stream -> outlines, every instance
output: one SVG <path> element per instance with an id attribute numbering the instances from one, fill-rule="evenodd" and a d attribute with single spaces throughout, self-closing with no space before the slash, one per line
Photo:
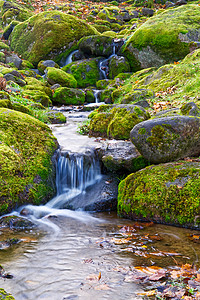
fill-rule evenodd
<path id="1" fill-rule="evenodd" d="M 87 212 L 80 210 L 73 211 L 64 207 L 67 201 L 78 196 L 87 201 L 88 189 L 93 187 L 97 194 L 101 182 L 106 180 L 100 171 L 100 167 L 93 150 L 98 146 L 100 140 L 77 134 L 77 125 L 87 118 L 88 112 L 65 112 L 68 119 L 67 124 L 50 126 L 60 145 L 57 168 L 57 196 L 44 206 L 29 205 L 25 208 L 31 212 L 28 217 L 39 226 L 30 230 L 21 231 L 6 229 L 0 229 L 1 241 L 10 238 L 19 238 L 21 242 L 9 248 L 1 250 L 1 263 L 7 272 L 13 275 L 13 279 L 6 279 L 0 278 L 1 282 L 0 286 L 13 295 L 16 300 L 54 300 L 79 299 L 84 300 L 97 299 L 143 299 L 137 294 L 143 290 L 142 286 L 130 280 L 130 276 L 135 266 L 159 266 L 164 268 L 189 263 L 199 265 L 200 250 L 199 244 L 191 240 L 191 236 L 200 234 L 192 230 L 148 223 L 137 223 L 133 221 L 119 218 L 115 212 Z"/>

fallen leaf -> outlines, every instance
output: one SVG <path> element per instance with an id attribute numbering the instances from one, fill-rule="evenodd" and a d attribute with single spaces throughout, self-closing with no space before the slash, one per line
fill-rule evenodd
<path id="1" fill-rule="evenodd" d="M 156 294 L 156 290 L 153 290 L 145 292 L 137 293 L 137 295 L 144 296 L 154 296 Z"/>

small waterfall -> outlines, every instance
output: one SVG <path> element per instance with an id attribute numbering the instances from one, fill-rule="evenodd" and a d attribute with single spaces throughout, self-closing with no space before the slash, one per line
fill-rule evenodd
<path id="1" fill-rule="evenodd" d="M 92 156 L 71 154 L 71 155 L 67 154 L 66 156 L 60 155 L 58 159 L 57 166 L 57 176 L 56 180 L 57 188 L 57 195 L 63 194 L 71 190 L 75 190 L 76 189 L 84 192 L 88 186 L 95 184 L 101 177 L 101 172 L 99 163 L 92 154 Z"/>
<path id="2" fill-rule="evenodd" d="M 112 53 L 108 58 L 101 61 L 99 65 L 99 70 L 100 68 L 101 75 L 103 79 L 107 79 L 108 78 L 109 68 L 108 63 L 109 59 L 116 55 L 116 45 L 114 41 L 113 43 L 112 47 L 113 45 Z"/>
<path id="3" fill-rule="evenodd" d="M 99 103 L 100 102 L 99 99 L 100 101 L 99 97 L 101 90 L 98 90 L 94 89 L 93 92 L 95 99 L 95 103 Z"/>
<path id="4" fill-rule="evenodd" d="M 78 52 L 78 50 L 76 50 L 72 52 L 64 59 L 65 58 L 61 59 L 60 64 L 61 67 L 63 67 L 73 62 L 72 58 L 74 54 Z"/>

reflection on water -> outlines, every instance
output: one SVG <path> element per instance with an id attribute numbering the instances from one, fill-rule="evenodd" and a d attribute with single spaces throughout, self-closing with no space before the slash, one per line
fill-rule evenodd
<path id="1" fill-rule="evenodd" d="M 184 263 L 196 263 L 198 266 L 198 258 L 200 254 L 199 245 L 192 242 L 188 239 L 189 235 L 195 232 L 189 230 L 160 225 L 138 227 L 134 225 L 134 221 L 119 219 L 115 214 L 101 213 L 88 218 L 88 222 L 68 217 L 58 216 L 51 216 L 50 221 L 60 228 L 59 234 L 55 235 L 51 233 L 42 233 L 37 230 L 23 233 L 16 232 L 16 237 L 24 239 L 21 243 L 6 251 L 1 249 L 1 263 L 7 271 L 15 276 L 12 280 L 5 280 L 1 279 L 1 287 L 4 288 L 15 296 L 16 300 L 29 299 L 27 300 L 44 299 L 46 300 L 79 299 L 87 300 L 92 299 L 111 299 L 113 296 L 116 299 L 140 299 L 136 294 L 140 288 L 133 283 L 124 282 L 125 273 L 134 266 L 145 265 L 156 265 L 164 267 Z M 128 234 L 121 229 L 122 226 L 135 226 L 135 228 L 132 233 Z M 119 271 L 122 266 L 127 271 Z M 160 257 L 160 253 L 165 253 L 166 255 Z M 1 233 L 2 241 L 5 233 Z M 9 234 L 7 230 L 6 234 L 7 238 Z"/>

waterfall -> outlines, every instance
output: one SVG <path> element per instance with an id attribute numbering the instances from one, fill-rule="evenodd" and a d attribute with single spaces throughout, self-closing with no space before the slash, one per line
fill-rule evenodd
<path id="1" fill-rule="evenodd" d="M 101 172 L 99 162 L 95 159 L 94 155 L 89 156 L 81 154 L 75 155 L 77 154 L 70 154 L 72 155 L 67 154 L 66 156 L 60 155 L 57 162 L 57 172 L 56 179 L 57 191 L 57 195 L 63 194 L 71 190 L 75 190 L 76 189 L 84 192 L 88 186 L 95 184 L 101 177 Z"/>
<path id="2" fill-rule="evenodd" d="M 114 41 L 113 43 L 112 54 L 107 58 L 101 61 L 99 65 L 99 68 L 103 79 L 107 79 L 108 78 L 109 68 L 108 63 L 110 58 L 111 58 L 116 55 L 116 45 Z"/>

